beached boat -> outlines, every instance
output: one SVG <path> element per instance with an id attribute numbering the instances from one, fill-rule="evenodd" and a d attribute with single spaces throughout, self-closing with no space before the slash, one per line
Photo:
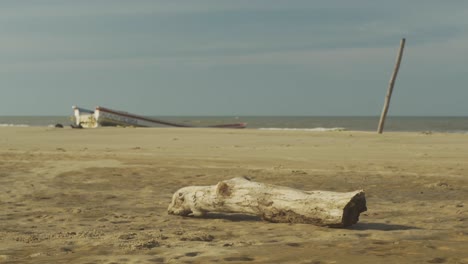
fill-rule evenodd
<path id="1" fill-rule="evenodd" d="M 93 128 L 104 126 L 122 126 L 145 127 L 197 127 L 191 125 L 176 123 L 147 117 L 125 112 L 98 106 L 94 111 L 76 106 L 73 106 L 74 114 L 74 127 Z M 226 124 L 207 126 L 205 127 L 220 128 L 245 128 L 247 123 L 236 123 L 234 124 Z"/>

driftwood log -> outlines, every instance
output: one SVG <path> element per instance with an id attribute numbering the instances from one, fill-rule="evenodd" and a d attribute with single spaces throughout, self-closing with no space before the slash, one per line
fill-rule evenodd
<path id="1" fill-rule="evenodd" d="M 192 186 L 181 188 L 174 194 L 168 209 L 169 214 L 185 216 L 202 216 L 208 212 L 225 213 L 236 213 L 260 216 L 264 220 L 272 222 L 299 223 L 307 223 L 321 226 L 340 227 L 346 227 L 358 222 L 360 213 L 367 210 L 364 190 L 360 190 L 352 192 L 306 191 L 285 187 L 266 184 L 251 181 L 245 178 L 235 178 L 220 182 L 215 186 Z"/>

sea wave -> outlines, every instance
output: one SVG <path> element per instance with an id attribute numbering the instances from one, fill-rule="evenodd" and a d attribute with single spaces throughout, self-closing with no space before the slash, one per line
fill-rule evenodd
<path id="1" fill-rule="evenodd" d="M 347 129 L 340 127 L 327 128 L 321 127 L 317 127 L 315 128 L 259 128 L 259 130 L 266 130 L 285 131 L 301 131 L 318 132 L 337 131 L 344 131 Z"/>
<path id="2" fill-rule="evenodd" d="M 0 124 L 0 127 L 29 127 L 29 125 L 23 124 Z"/>
<path id="3" fill-rule="evenodd" d="M 446 132 L 444 133 L 459 134 L 468 134 L 468 131 L 466 130 L 451 130 L 447 131 L 443 131 L 439 133 L 443 133 Z"/>

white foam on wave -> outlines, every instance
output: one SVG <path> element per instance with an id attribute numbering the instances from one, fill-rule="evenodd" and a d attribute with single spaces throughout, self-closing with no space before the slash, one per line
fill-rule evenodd
<path id="1" fill-rule="evenodd" d="M 344 131 L 347 129 L 339 127 L 329 128 L 317 127 L 315 128 L 259 128 L 259 130 L 265 130 L 284 131 L 301 131 L 318 132 L 337 131 Z"/>
<path id="2" fill-rule="evenodd" d="M 0 124 L 0 127 L 29 127 L 29 125 L 23 124 Z"/>

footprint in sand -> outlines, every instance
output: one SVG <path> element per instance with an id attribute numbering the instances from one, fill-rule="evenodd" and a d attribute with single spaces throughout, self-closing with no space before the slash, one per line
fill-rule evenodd
<path id="1" fill-rule="evenodd" d="M 430 260 L 427 261 L 427 263 L 445 263 L 446 261 L 446 259 L 445 258 L 441 258 L 438 257 L 434 258 Z"/>
<path id="2" fill-rule="evenodd" d="M 238 257 L 229 257 L 223 259 L 226 261 L 254 261 L 254 258 L 249 257 L 245 256 L 242 256 Z"/>
<path id="3" fill-rule="evenodd" d="M 157 258 L 148 259 L 149 262 L 158 263 L 165 263 L 165 259 L 162 257 L 155 257 Z"/>
<path id="4" fill-rule="evenodd" d="M 301 244 L 297 243 L 288 243 L 285 245 L 292 247 L 301 247 Z"/>

